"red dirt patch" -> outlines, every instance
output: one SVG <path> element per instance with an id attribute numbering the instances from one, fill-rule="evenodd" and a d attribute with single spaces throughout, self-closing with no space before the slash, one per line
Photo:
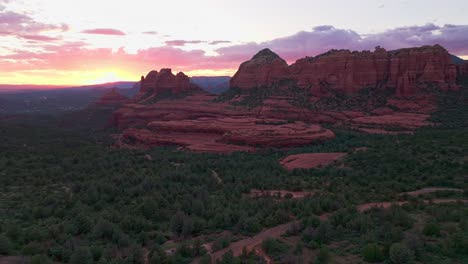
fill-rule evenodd
<path id="1" fill-rule="evenodd" d="M 216 263 L 217 260 L 222 258 L 222 256 L 231 250 L 234 256 L 238 256 L 242 254 L 243 249 L 246 248 L 247 252 L 251 252 L 254 248 L 262 243 L 264 239 L 271 238 L 275 238 L 279 237 L 288 231 L 289 229 L 296 221 L 287 223 L 272 228 L 266 229 L 258 234 L 252 237 L 237 241 L 233 243 L 228 247 L 224 249 L 218 251 L 211 254 L 212 258 L 212 263 Z"/>
<path id="2" fill-rule="evenodd" d="M 28 257 L 18 256 L 0 256 L 0 264 L 21 264 L 30 263 L 30 259 Z"/>
<path id="3" fill-rule="evenodd" d="M 291 199 L 302 199 L 306 197 L 310 196 L 314 194 L 314 192 L 300 191 L 277 190 L 264 190 L 252 189 L 249 194 L 250 197 L 253 198 L 266 197 L 270 196 L 280 198 L 285 198 L 286 194 L 290 194 L 292 195 Z"/>
<path id="4" fill-rule="evenodd" d="M 306 169 L 315 168 L 321 166 L 325 166 L 331 164 L 347 155 L 346 153 L 304 153 L 302 154 L 297 154 L 288 156 L 280 161 L 281 165 L 288 170 L 292 170 L 297 168 Z"/>
<path id="5" fill-rule="evenodd" d="M 465 190 L 454 188 L 435 187 L 430 187 L 428 188 L 424 188 L 416 191 L 406 192 L 399 194 L 402 195 L 417 196 L 425 194 L 443 191 L 459 192 L 463 192 Z"/>

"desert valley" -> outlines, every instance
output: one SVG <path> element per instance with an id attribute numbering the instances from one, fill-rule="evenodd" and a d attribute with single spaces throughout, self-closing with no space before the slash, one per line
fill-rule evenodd
<path id="1" fill-rule="evenodd" d="M 468 264 L 468 37 L 467 2 L 459 0 L 394 1 L 387 0 L 337 1 L 302 0 L 280 1 L 132 1 L 70 1 L 50 0 L 0 1 L 0 211 L 0 264 L 307 264 L 343 264 L 366 263 L 397 264 Z"/>

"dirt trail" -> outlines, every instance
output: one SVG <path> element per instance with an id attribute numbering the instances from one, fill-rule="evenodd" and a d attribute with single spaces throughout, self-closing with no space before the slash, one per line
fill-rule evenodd
<path id="1" fill-rule="evenodd" d="M 221 178 L 219 176 L 217 172 L 211 169 L 210 169 L 212 177 L 215 179 L 218 184 L 223 184 L 223 182 Z"/>
<path id="2" fill-rule="evenodd" d="M 266 197 L 271 196 L 279 198 L 284 198 L 287 196 L 286 195 L 290 194 L 292 199 L 302 199 L 306 197 L 311 196 L 315 194 L 315 192 L 311 191 L 298 191 L 278 190 L 266 190 L 252 189 L 249 194 L 249 197 L 253 198 Z"/>
<path id="3" fill-rule="evenodd" d="M 430 193 L 444 191 L 458 192 L 462 192 L 465 190 L 456 188 L 437 187 L 428 187 L 430 188 L 425 188 L 415 191 L 401 193 L 401 195 L 417 196 Z"/>
<path id="4" fill-rule="evenodd" d="M 271 264 L 275 263 L 273 261 L 266 253 L 261 247 L 260 245 L 259 247 L 255 248 L 254 252 L 255 252 L 256 255 L 263 258 L 266 263 L 267 264 Z"/>
<path id="5" fill-rule="evenodd" d="M 231 250 L 234 256 L 238 256 L 242 254 L 243 248 L 246 248 L 247 252 L 251 252 L 254 248 L 260 245 L 267 238 L 278 238 L 285 234 L 290 227 L 300 222 L 298 221 L 293 221 L 291 222 L 267 229 L 252 237 L 237 241 L 233 243 L 228 247 L 224 249 L 211 253 L 212 263 L 216 263 L 217 260 L 221 259 L 224 254 Z M 408 203 L 408 201 L 399 201 L 395 202 L 382 202 L 361 204 L 356 207 L 359 212 L 364 212 L 369 210 L 373 208 L 380 208 L 385 209 L 390 207 L 393 205 L 402 205 Z M 433 204 L 451 203 L 460 201 L 464 203 L 468 203 L 468 200 L 446 199 L 435 199 L 433 200 L 426 200 L 425 203 L 435 203 Z M 333 213 L 326 213 L 319 216 L 321 221 L 327 220 Z"/>
<path id="6" fill-rule="evenodd" d="M 231 243 L 229 247 L 215 252 L 211 254 L 212 259 L 212 263 L 216 263 L 216 260 L 221 259 L 224 254 L 231 250 L 234 256 L 238 256 L 242 254 L 243 248 L 246 248 L 247 252 L 253 251 L 253 248 L 261 244 L 265 239 L 270 238 L 275 238 L 279 237 L 285 233 L 286 233 L 290 226 L 291 226 L 299 221 L 293 221 L 288 223 L 277 226 L 272 228 L 266 229 L 258 234 L 252 237 L 235 242 Z"/>

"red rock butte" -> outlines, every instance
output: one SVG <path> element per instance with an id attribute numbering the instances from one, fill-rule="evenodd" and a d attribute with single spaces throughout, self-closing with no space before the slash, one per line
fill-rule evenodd
<path id="1" fill-rule="evenodd" d="M 132 102 L 124 105 L 113 115 L 113 123 L 123 131 L 115 145 L 123 147 L 149 147 L 165 145 L 175 145 L 187 150 L 213 152 L 254 151 L 258 148 L 269 147 L 287 148 L 300 146 L 331 139 L 335 136 L 332 130 L 322 127 L 323 122 L 338 127 L 369 133 L 410 134 L 419 127 L 433 125 L 427 118 L 437 107 L 437 94 L 434 89 L 445 91 L 458 91 L 457 77 L 468 73 L 467 62 L 453 64 L 452 57 L 442 46 L 436 45 L 388 51 L 378 46 L 373 53 L 369 51 L 353 52 L 346 50 L 332 50 L 319 56 L 300 59 L 291 65 L 267 48 L 261 51 L 250 60 L 242 63 L 230 82 L 230 90 L 220 96 L 209 94 L 190 82 L 190 78 L 183 73 L 173 74 L 169 68 L 150 72 L 141 79 L 141 89 Z"/>
<path id="2" fill-rule="evenodd" d="M 190 82 L 190 78 L 182 72 L 180 72 L 175 75 L 173 74 L 171 69 L 167 68 L 163 68 L 158 72 L 155 70 L 149 72 L 146 77 L 142 76 L 140 81 L 141 87 L 139 92 L 135 99 L 136 101 L 140 101 L 142 103 L 150 101 L 159 95 L 165 92 L 168 92 L 172 94 L 178 94 L 186 92 L 195 91 L 201 91 L 201 89 L 195 85 Z"/>
<path id="3" fill-rule="evenodd" d="M 263 86 L 269 86 L 281 80 L 294 80 L 297 86 L 309 90 L 315 95 L 324 96 L 331 90 L 349 94 L 355 93 L 364 88 L 375 87 L 393 87 L 397 96 L 406 96 L 415 94 L 422 88 L 421 84 L 433 83 L 438 85 L 441 90 L 459 90 L 456 84 L 457 66 L 451 63 L 451 55 L 440 45 L 389 51 L 377 46 L 374 52 L 366 51 L 333 50 L 315 57 L 308 57 L 300 59 L 290 66 L 276 54 L 268 49 L 262 50 L 250 60 L 241 64 L 238 71 L 231 80 L 230 86 L 245 89 Z M 458 70 L 465 72 L 467 66 L 460 66 Z"/>
<path id="4" fill-rule="evenodd" d="M 116 88 L 113 88 L 113 89 L 102 96 L 95 102 L 95 105 L 100 106 L 119 106 L 123 104 L 131 102 L 130 101 L 130 99 L 120 94 Z"/>

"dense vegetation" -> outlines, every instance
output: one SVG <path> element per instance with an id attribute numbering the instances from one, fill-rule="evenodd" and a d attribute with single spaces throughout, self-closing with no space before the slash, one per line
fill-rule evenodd
<path id="1" fill-rule="evenodd" d="M 315 97 L 316 100 L 310 100 L 314 97 L 309 89 L 305 89 L 298 87 L 295 81 L 286 79 L 273 84 L 267 87 L 261 86 L 246 90 L 239 89 L 234 87 L 224 92 L 214 100 L 218 102 L 224 102 L 233 100 L 232 104 L 235 106 L 240 106 L 254 108 L 263 105 L 265 100 L 273 96 L 277 96 L 289 98 L 289 103 L 297 107 L 304 108 L 311 110 L 354 110 L 359 109 L 363 111 L 368 112 L 376 108 L 386 106 L 387 98 L 395 92 L 391 89 L 383 89 L 383 84 L 376 87 L 367 87 L 354 94 L 347 95 L 342 92 L 334 90 L 324 83 L 320 89 L 320 94 L 325 94 L 328 96 Z"/>
<path id="2" fill-rule="evenodd" d="M 33 91 L 35 90 L 27 90 L 22 92 L 12 93 L 0 93 L 0 114 L 36 113 L 52 115 L 66 111 L 76 111 L 84 108 L 96 101 L 104 94 L 110 91 L 110 89 L 101 87 L 90 88 L 79 88 Z M 131 97 L 135 95 L 138 89 L 130 88 L 117 89 L 119 93 L 127 97 Z"/>
<path id="3" fill-rule="evenodd" d="M 416 135 L 374 136 L 347 131 L 337 131 L 337 139 L 324 143 L 286 151 L 274 150 L 226 155 L 178 152 L 171 148 L 157 148 L 149 150 L 128 150 L 112 148 L 109 131 L 93 132 L 89 129 L 58 126 L 61 122 L 48 116 L 23 116 L 0 122 L 0 255 L 31 255 L 33 263 L 47 263 L 51 261 L 66 263 L 143 263 L 146 259 L 151 263 L 188 263 L 196 257 L 204 264 L 210 260 L 201 244 L 212 242 L 215 248 L 225 248 L 233 241 L 255 234 L 265 228 L 295 220 L 303 220 L 286 237 L 266 240 L 262 246 L 265 252 L 280 263 L 299 263 L 310 259 L 316 263 L 340 262 L 344 263 L 365 262 L 408 263 L 413 260 L 422 263 L 466 263 L 468 259 L 468 211 L 463 204 L 425 204 L 424 199 L 441 198 L 466 199 L 467 194 L 468 116 L 465 98 L 448 96 L 441 98 L 441 110 L 433 116 L 441 126 L 417 130 Z M 288 154 L 308 151 L 321 152 L 337 151 L 350 153 L 342 166 L 288 172 L 278 164 L 278 159 Z M 253 188 L 316 191 L 314 196 L 300 200 L 269 197 L 253 199 L 245 195 Z M 385 210 L 357 211 L 354 206 L 368 202 L 409 200 L 410 204 Z M 465 192 L 441 192 L 413 198 L 398 194 L 432 186 L 462 188 Z M 239 258 L 227 254 L 222 263 L 260 263 L 262 258 L 247 253 Z M 329 212 L 336 212 L 326 221 L 321 221 L 317 216 Z M 366 151 L 354 151 L 365 146 Z"/>

